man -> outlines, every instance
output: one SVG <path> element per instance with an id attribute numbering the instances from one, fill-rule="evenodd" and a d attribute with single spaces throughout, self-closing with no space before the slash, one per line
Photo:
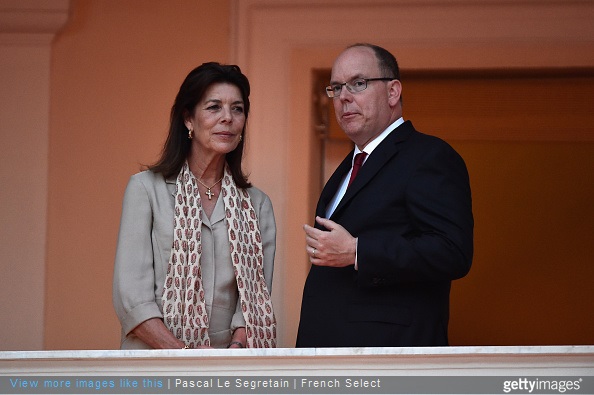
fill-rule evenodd
<path id="1" fill-rule="evenodd" d="M 354 150 L 344 159 L 323 189 L 316 211 L 315 228 L 305 224 L 307 251 L 312 265 L 304 287 L 297 347 L 446 346 L 448 342 L 449 297 L 451 281 L 465 276 L 470 269 L 473 251 L 473 220 L 468 172 L 462 158 L 443 140 L 417 132 L 411 122 L 402 119 L 402 90 L 396 58 L 385 49 L 371 44 L 356 44 L 342 52 L 333 65 L 330 84 L 326 89 L 333 102 L 338 123 L 355 145 Z M 361 152 L 366 153 L 362 166 L 354 164 L 356 155 Z M 358 172 L 350 185 L 351 173 Z"/>

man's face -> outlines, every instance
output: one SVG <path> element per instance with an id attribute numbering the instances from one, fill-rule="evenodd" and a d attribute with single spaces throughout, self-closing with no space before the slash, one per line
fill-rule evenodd
<path id="1" fill-rule="evenodd" d="M 383 132 L 387 126 L 397 119 L 395 107 L 396 102 L 393 97 L 395 93 L 392 87 L 396 81 L 369 81 L 365 90 L 354 93 L 349 92 L 347 88 L 343 87 L 340 95 L 332 98 L 337 120 L 346 135 L 362 150 L 371 140 Z M 357 78 L 367 78 L 390 77 L 381 74 L 377 59 L 372 49 L 365 47 L 353 47 L 344 51 L 336 60 L 332 69 L 331 84 L 339 84 L 352 81 Z M 396 89 L 397 98 L 398 100 L 400 91 Z"/>

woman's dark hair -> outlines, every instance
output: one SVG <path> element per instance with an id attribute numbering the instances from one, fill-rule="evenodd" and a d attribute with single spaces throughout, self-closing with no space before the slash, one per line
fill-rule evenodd
<path id="1" fill-rule="evenodd" d="M 181 169 L 189 154 L 191 143 L 185 123 L 187 117 L 193 115 L 196 107 L 209 87 L 216 83 L 227 83 L 237 86 L 240 91 L 244 103 L 245 123 L 242 133 L 243 137 L 236 148 L 225 156 L 235 183 L 240 188 L 247 188 L 251 186 L 241 168 L 243 155 L 246 128 L 250 105 L 249 99 L 250 87 L 248 80 L 237 65 L 225 65 L 214 62 L 209 62 L 201 65 L 191 71 L 182 83 L 171 110 L 169 132 L 159 160 L 155 164 L 148 166 L 149 170 L 158 173 L 162 173 L 165 178 L 177 175 Z"/>

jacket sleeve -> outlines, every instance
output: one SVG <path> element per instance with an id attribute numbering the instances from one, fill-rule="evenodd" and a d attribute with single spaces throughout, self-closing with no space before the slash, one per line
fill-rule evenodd
<path id="1" fill-rule="evenodd" d="M 113 302 L 116 313 L 121 323 L 123 333 L 127 334 L 137 326 L 148 319 L 162 316 L 156 297 L 152 242 L 152 209 L 146 188 L 139 179 L 133 176 L 128 183 L 123 200 L 123 206 L 115 260 L 113 283 Z"/>
<path id="2" fill-rule="evenodd" d="M 270 199 L 266 196 L 261 205 L 259 216 L 259 225 L 262 238 L 263 254 L 263 266 L 264 274 L 269 292 L 272 293 L 272 286 L 276 245 L 276 226 L 272 203 Z"/>

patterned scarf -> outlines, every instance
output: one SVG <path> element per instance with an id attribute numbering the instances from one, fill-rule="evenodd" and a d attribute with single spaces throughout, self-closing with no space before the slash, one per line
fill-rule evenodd
<path id="1" fill-rule="evenodd" d="M 197 180 L 190 170 L 187 161 L 178 175 L 176 185 L 174 224 L 174 238 L 163 293 L 163 303 L 164 321 L 169 330 L 190 349 L 200 345 L 211 345 L 208 333 L 209 319 L 206 309 L 200 262 L 202 248 L 201 243 L 202 209 Z M 269 291 L 264 277 L 262 241 L 257 218 L 250 196 L 246 190 L 237 188 L 229 170 L 225 165 L 221 191 L 223 198 L 230 248 L 230 252 L 240 297 L 242 312 L 246 322 L 247 347 L 252 348 L 276 347 L 276 324 Z"/>

